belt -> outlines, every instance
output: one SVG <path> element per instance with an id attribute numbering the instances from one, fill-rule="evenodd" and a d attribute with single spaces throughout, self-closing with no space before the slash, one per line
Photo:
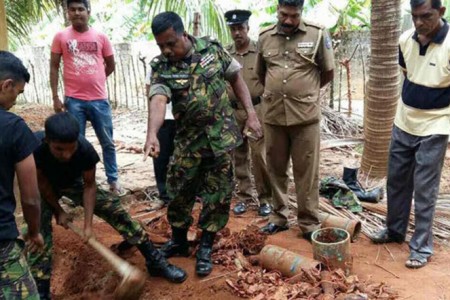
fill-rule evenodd
<path id="1" fill-rule="evenodd" d="M 233 101 L 235 100 L 231 101 L 231 107 L 234 109 L 245 109 L 240 101 Z M 261 103 L 261 98 L 262 97 L 258 96 L 254 98 L 252 98 L 252 102 L 253 106 L 255 106 Z"/>

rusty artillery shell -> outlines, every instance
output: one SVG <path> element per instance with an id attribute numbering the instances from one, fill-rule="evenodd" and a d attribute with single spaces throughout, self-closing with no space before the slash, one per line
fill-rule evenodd
<path id="1" fill-rule="evenodd" d="M 280 247 L 273 245 L 266 245 L 262 250 L 260 254 L 260 259 L 263 267 L 270 270 L 277 270 L 281 272 L 284 276 L 291 277 L 302 272 L 302 269 L 306 270 L 314 268 L 319 268 L 320 262 Z"/>
<path id="2" fill-rule="evenodd" d="M 321 227 L 324 228 L 340 228 L 345 230 L 349 233 L 351 238 L 351 242 L 355 242 L 359 236 L 361 232 L 361 223 L 360 221 L 344 218 L 339 217 L 329 214 L 321 214 L 320 217 L 319 217 L 322 223 Z"/>

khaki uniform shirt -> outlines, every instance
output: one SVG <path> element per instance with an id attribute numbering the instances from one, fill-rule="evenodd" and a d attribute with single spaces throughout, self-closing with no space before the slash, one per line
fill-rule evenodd
<path id="1" fill-rule="evenodd" d="M 242 66 L 241 73 L 246 84 L 248 88 L 252 99 L 254 99 L 262 95 L 264 91 L 264 87 L 259 80 L 258 76 L 255 71 L 255 66 L 258 50 L 257 42 L 251 40 L 248 48 L 245 53 L 237 53 L 234 43 L 226 47 L 228 51 L 240 64 Z M 232 88 L 228 84 L 227 90 L 230 100 L 240 103 L 234 93 Z"/>
<path id="2" fill-rule="evenodd" d="M 265 123 L 282 126 L 288 126 L 318 122 L 321 114 L 319 97 L 321 73 L 334 70 L 334 56 L 330 38 L 328 32 L 321 27 L 302 20 L 297 30 L 292 35 L 285 35 L 276 24 L 261 30 L 258 42 L 259 48 L 256 64 L 256 71 L 260 78 L 265 78 L 265 90 L 263 96 L 263 110 Z"/>

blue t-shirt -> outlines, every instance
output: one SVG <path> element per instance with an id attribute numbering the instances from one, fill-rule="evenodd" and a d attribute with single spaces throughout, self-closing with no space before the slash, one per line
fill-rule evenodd
<path id="1" fill-rule="evenodd" d="M 93 169 L 100 160 L 100 159 L 96 151 L 90 142 L 80 135 L 77 142 L 77 148 L 71 159 L 65 163 L 58 160 L 51 154 L 49 146 L 44 140 L 45 136 L 45 132 L 41 131 L 35 133 L 36 137 L 43 142 L 41 144 L 34 152 L 34 156 L 36 163 L 36 167 L 45 175 L 53 189 L 57 193 L 63 189 L 72 188 L 82 188 L 82 178 L 83 172 Z"/>
<path id="2" fill-rule="evenodd" d="M 23 160 L 33 153 L 39 144 L 39 142 L 26 124 L 23 119 L 16 115 L 0 108 L 0 241 L 5 240 L 12 240 L 17 238 L 19 233 L 15 221 L 14 212 L 16 207 L 16 203 L 13 188 L 15 169 L 15 165 Z"/>

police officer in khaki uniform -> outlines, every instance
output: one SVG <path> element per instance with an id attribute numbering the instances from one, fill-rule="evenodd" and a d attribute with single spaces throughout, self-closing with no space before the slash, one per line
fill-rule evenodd
<path id="1" fill-rule="evenodd" d="M 249 154 L 251 154 L 252 169 L 256 190 L 260 205 L 258 212 L 260 216 L 266 216 L 270 214 L 272 210 L 270 205 L 271 197 L 271 189 L 269 176 L 266 164 L 266 156 L 265 152 L 264 139 L 256 140 L 249 138 L 245 138 L 243 144 L 234 150 L 234 156 L 235 176 L 238 186 L 238 190 L 237 194 L 238 202 L 232 211 L 238 215 L 246 212 L 247 204 L 253 200 L 253 187 L 251 179 L 250 164 L 250 158 Z M 259 120 L 262 125 L 261 96 L 264 91 L 264 87 L 259 80 L 255 70 L 255 65 L 257 54 L 257 42 L 251 40 L 248 36 L 249 27 L 248 22 L 251 12 L 247 10 L 232 10 L 225 13 L 225 18 L 230 30 L 234 43 L 225 48 L 242 66 L 241 72 L 250 92 L 253 104 Z M 239 128 L 243 132 L 247 116 L 246 111 L 240 102 L 236 97 L 230 85 L 228 85 L 227 90 Z"/>
<path id="2" fill-rule="evenodd" d="M 298 208 L 298 223 L 304 238 L 310 240 L 312 232 L 321 226 L 318 217 L 320 129 L 320 118 L 321 112 L 319 100 L 319 89 L 333 79 L 334 57 L 329 33 L 321 27 L 301 19 L 304 0 L 279 0 L 277 10 L 278 23 L 261 30 L 259 38 L 259 52 L 256 65 L 256 71 L 265 87 L 262 101 L 265 126 L 265 136 L 268 167 L 273 190 L 273 201 L 274 211 L 267 225 L 261 231 L 271 234 L 288 229 L 287 222 L 289 213 L 288 202 L 288 179 L 287 170 L 289 158 L 292 158 Z"/>

